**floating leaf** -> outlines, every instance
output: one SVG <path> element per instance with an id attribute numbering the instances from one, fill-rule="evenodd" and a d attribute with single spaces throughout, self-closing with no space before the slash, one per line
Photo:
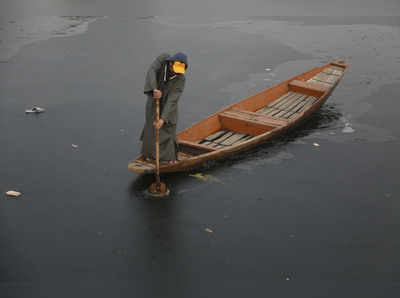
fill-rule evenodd
<path id="1" fill-rule="evenodd" d="M 198 173 L 194 174 L 189 174 L 190 177 L 193 177 L 200 180 L 207 182 L 213 182 L 222 183 L 221 180 L 211 175 L 204 175 L 201 173 Z"/>
<path id="2" fill-rule="evenodd" d="M 195 173 L 197 174 L 190 174 L 188 175 L 197 179 L 205 181 L 207 180 L 205 176 L 204 175 L 200 173 Z"/>
<path id="3" fill-rule="evenodd" d="M 214 231 L 209 228 L 205 228 L 205 230 L 203 231 L 210 233 L 214 233 L 212 232 Z"/>

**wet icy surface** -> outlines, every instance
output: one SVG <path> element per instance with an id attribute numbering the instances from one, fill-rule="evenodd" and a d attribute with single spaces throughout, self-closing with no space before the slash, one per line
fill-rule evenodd
<path id="1" fill-rule="evenodd" d="M 65 17 L 51 16 L 47 17 L 43 16 L 36 16 L 38 17 L 12 18 L 0 17 L 0 62 L 5 62 L 18 53 L 19 49 L 32 43 L 45 40 L 56 37 L 66 37 L 85 33 L 90 23 L 102 17 L 97 17 L 63 16 Z"/>
<path id="2" fill-rule="evenodd" d="M 186 18 L 148 17 L 133 18 L 125 17 L 91 18 L 57 18 L 49 17 L 32 22 L 7 20 L 8 34 L 0 33 L 7 42 L 0 64 L 0 188 L 2 192 L 13 189 L 23 193 L 19 198 L 0 198 L 0 293 L 10 297 L 239 297 L 247 296 L 320 297 L 398 297 L 399 267 L 399 170 L 400 132 L 398 122 L 400 81 L 399 28 L 394 18 L 361 21 L 357 18 L 302 19 L 234 18 L 206 20 Z M 140 150 L 138 137 L 143 124 L 144 97 L 142 91 L 145 70 L 158 53 L 179 50 L 187 52 L 190 64 L 185 92 L 180 104 L 180 128 L 186 127 L 223 107 L 294 75 L 337 58 L 345 58 L 351 66 L 325 105 L 301 127 L 286 136 L 252 150 L 192 171 L 161 177 L 171 190 L 170 199 L 163 201 L 146 201 L 141 193 L 153 182 L 153 176 L 139 176 L 127 171 L 127 164 Z M 46 108 L 46 113 L 26 116 L 24 110 L 35 105 Z"/>

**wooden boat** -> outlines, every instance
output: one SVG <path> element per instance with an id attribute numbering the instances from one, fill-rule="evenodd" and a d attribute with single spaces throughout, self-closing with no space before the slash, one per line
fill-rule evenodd
<path id="1" fill-rule="evenodd" d="M 247 150 L 269 140 L 273 137 L 281 134 L 304 120 L 324 103 L 342 78 L 348 66 L 346 61 L 338 60 L 298 75 L 225 108 L 214 114 L 196 123 L 177 134 L 179 146 L 178 162 L 172 165 L 161 165 L 159 173 L 166 173 L 190 170 L 208 161 L 220 159 L 233 154 Z M 153 163 L 145 161 L 141 156 L 129 163 L 128 169 L 138 174 L 147 173 L 154 173 L 156 167 Z"/>

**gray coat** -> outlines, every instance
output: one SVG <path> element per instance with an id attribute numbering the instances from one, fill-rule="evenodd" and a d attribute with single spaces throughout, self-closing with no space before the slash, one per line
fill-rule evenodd
<path id="1" fill-rule="evenodd" d="M 185 83 L 185 75 L 178 74 L 169 80 L 165 80 L 166 60 L 171 55 L 165 54 L 160 54 L 151 65 L 147 73 L 145 81 L 144 92 L 147 96 L 145 122 L 143 130 L 140 138 L 142 142 L 142 147 L 141 152 L 143 156 L 148 157 L 155 158 L 155 129 L 153 125 L 156 114 L 155 101 L 152 92 L 155 88 L 161 90 L 163 95 L 160 101 L 160 118 L 164 120 L 164 124 L 160 130 L 159 134 L 160 148 L 160 161 L 177 160 L 178 147 L 176 137 L 176 127 L 178 116 L 178 101 L 184 89 Z"/>

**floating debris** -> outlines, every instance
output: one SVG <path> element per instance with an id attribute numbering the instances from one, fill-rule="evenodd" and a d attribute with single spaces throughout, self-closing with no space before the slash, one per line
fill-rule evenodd
<path id="1" fill-rule="evenodd" d="M 342 130 L 343 133 L 353 133 L 355 131 L 350 125 L 350 123 L 345 123 L 345 126 Z"/>
<path id="2" fill-rule="evenodd" d="M 209 228 L 205 228 L 204 231 L 209 233 L 213 233 L 213 230 Z"/>
<path id="3" fill-rule="evenodd" d="M 194 174 L 189 174 L 190 177 L 193 177 L 200 180 L 207 182 L 213 182 L 222 183 L 221 180 L 211 175 L 204 175 L 201 173 L 198 173 Z"/>
<path id="4" fill-rule="evenodd" d="M 292 144 L 301 145 L 308 144 L 304 141 L 300 140 L 296 140 L 292 142 L 294 143 Z"/>
<path id="5" fill-rule="evenodd" d="M 75 149 L 79 147 L 78 145 L 74 144 L 72 144 L 72 148 L 76 148 Z"/>
<path id="6" fill-rule="evenodd" d="M 34 106 L 34 107 L 30 109 L 26 109 L 25 112 L 25 113 L 29 114 L 34 113 L 39 114 L 37 113 L 42 113 L 46 110 L 45 109 L 37 106 Z"/>
<path id="7" fill-rule="evenodd" d="M 318 147 L 319 147 L 321 146 L 317 143 L 313 143 L 313 146 Z"/>
<path id="8" fill-rule="evenodd" d="M 206 181 L 206 179 L 204 175 L 200 173 L 195 173 L 197 174 L 189 174 L 190 177 L 193 177 L 200 180 Z"/>
<path id="9" fill-rule="evenodd" d="M 7 196 L 15 197 L 19 197 L 21 194 L 20 192 L 12 190 L 8 191 L 5 193 Z"/>

